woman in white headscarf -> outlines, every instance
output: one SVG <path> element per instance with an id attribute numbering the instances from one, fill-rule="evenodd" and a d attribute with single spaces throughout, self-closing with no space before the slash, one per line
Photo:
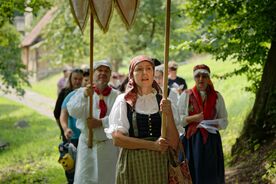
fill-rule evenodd
<path id="1" fill-rule="evenodd" d="M 183 137 L 183 144 L 185 148 L 187 158 L 189 162 L 190 173 L 194 184 L 220 184 L 225 183 L 224 170 L 224 162 L 221 138 L 219 133 L 219 129 L 225 129 L 228 123 L 226 110 L 223 98 L 220 93 L 215 90 L 210 78 L 210 70 L 207 65 L 201 64 L 203 65 L 196 65 L 193 70 L 194 74 L 195 86 L 191 89 L 185 91 L 180 97 L 178 106 L 181 124 L 185 127 L 186 134 Z"/>

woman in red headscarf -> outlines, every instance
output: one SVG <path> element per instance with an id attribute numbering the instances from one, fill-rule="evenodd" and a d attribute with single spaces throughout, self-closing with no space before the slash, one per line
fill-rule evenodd
<path id="1" fill-rule="evenodd" d="M 204 65 L 196 65 L 193 70 L 195 85 L 192 89 L 186 90 L 180 97 L 178 104 L 178 110 L 180 117 L 180 121 L 185 128 L 185 135 L 182 140 L 186 152 L 186 156 L 189 161 L 189 166 L 192 178 L 194 184 L 220 184 L 225 183 L 224 168 L 224 160 L 221 139 L 218 129 L 225 129 L 228 123 L 227 117 L 227 113 L 223 98 L 219 92 L 215 91 L 212 83 L 210 79 L 210 70 L 208 66 Z"/>
<path id="2" fill-rule="evenodd" d="M 124 183 L 139 184 L 163 184 L 168 182 L 168 156 L 167 151 L 168 147 L 172 147 L 174 150 L 177 147 L 179 138 L 174 119 L 171 104 L 169 100 L 162 99 L 160 87 L 158 85 L 154 80 L 154 64 L 151 58 L 142 55 L 132 59 L 129 69 L 129 81 L 125 93 L 118 96 L 115 102 L 109 117 L 109 129 L 105 130 L 108 136 L 113 139 L 114 144 L 122 148 L 118 160 L 116 174 L 116 184 Z M 166 113 L 168 121 L 167 126 L 167 137 L 161 139 L 161 118 L 160 111 Z"/>

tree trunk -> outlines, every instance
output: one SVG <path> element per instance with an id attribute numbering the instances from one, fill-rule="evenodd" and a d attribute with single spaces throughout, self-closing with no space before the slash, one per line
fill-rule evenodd
<path id="1" fill-rule="evenodd" d="M 120 66 L 122 62 L 122 59 L 117 59 L 119 58 L 115 59 L 113 58 L 112 60 L 111 58 L 112 68 L 113 73 L 114 72 L 118 72 Z"/>
<path id="2" fill-rule="evenodd" d="M 265 141 L 268 143 L 272 141 L 275 137 L 276 133 L 276 41 L 272 41 L 270 50 L 269 50 L 267 59 L 264 66 L 262 77 L 261 81 L 260 86 L 256 94 L 255 102 L 252 110 L 245 121 L 243 129 L 241 135 L 237 140 L 235 144 L 232 149 L 232 154 L 237 154 L 246 149 L 253 149 L 255 144 L 261 143 L 261 142 Z M 241 146 L 241 143 L 244 143 L 242 144 L 247 146 Z"/>

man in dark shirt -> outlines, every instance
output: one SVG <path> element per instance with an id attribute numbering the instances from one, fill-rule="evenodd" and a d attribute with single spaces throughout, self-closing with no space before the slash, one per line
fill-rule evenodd
<path id="1" fill-rule="evenodd" d="M 179 96 L 186 88 L 187 90 L 187 85 L 185 79 L 181 78 L 182 77 L 177 76 L 177 72 L 178 64 L 174 61 L 170 61 L 168 64 L 168 83 L 169 87 L 173 89 L 174 88 L 178 94 Z"/>

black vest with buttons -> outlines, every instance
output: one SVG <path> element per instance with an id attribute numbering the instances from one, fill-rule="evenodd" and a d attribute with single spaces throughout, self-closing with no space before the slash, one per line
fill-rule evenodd
<path id="1" fill-rule="evenodd" d="M 152 138 L 156 141 L 161 135 L 161 117 L 160 112 L 159 112 L 152 114 L 147 115 L 145 114 L 136 113 L 134 109 L 128 104 L 127 105 L 127 115 L 129 123 L 130 123 L 129 134 L 130 137 L 143 138 Z M 159 110 L 160 108 L 160 104 L 162 97 L 160 94 L 157 94 L 156 97 L 158 104 Z M 136 117 L 136 122 L 132 119 Z"/>

